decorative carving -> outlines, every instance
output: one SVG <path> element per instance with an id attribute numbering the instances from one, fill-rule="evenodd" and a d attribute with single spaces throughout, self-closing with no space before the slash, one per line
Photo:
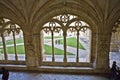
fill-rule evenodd
<path id="1" fill-rule="evenodd" d="M 109 41 L 108 36 L 110 35 L 101 35 L 102 37 L 100 40 L 100 47 L 102 47 L 98 50 L 105 52 L 103 53 L 105 54 L 109 52 Z"/>
<path id="2" fill-rule="evenodd" d="M 30 56 L 33 56 L 35 51 L 34 50 L 34 45 L 32 43 L 32 37 L 30 35 L 27 42 L 28 43 L 27 47 L 28 53 Z"/>
<path id="3" fill-rule="evenodd" d="M 65 14 L 60 16 L 60 21 L 64 22 L 62 23 L 67 23 L 69 21 L 70 17 L 68 14 Z"/>
<path id="4" fill-rule="evenodd" d="M 61 27 L 56 25 L 58 23 L 54 22 L 49 22 L 49 24 L 48 22 L 49 26 L 44 26 L 43 31 L 44 29 L 45 33 L 54 32 L 58 32 L 58 34 L 61 30 Z"/>

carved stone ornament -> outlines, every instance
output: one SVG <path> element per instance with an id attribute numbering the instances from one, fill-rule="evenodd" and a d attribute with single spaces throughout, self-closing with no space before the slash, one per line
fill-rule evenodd
<path id="1" fill-rule="evenodd" d="M 30 39 L 29 38 L 27 47 L 28 53 L 30 56 L 33 56 L 35 51 L 34 50 L 34 45 L 32 44 L 32 40 Z"/>

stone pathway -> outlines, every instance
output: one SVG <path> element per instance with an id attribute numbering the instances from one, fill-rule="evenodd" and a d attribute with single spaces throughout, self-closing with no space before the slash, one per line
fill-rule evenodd
<path id="1" fill-rule="evenodd" d="M 103 76 L 97 75 L 81 75 L 67 74 L 54 74 L 50 73 L 52 74 L 48 73 L 34 73 L 30 72 L 32 73 L 26 72 L 10 72 L 10 75 L 9 80 L 109 80 L 109 78 Z"/>

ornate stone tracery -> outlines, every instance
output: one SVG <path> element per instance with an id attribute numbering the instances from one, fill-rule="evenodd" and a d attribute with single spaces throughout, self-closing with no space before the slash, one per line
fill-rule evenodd
<path id="1" fill-rule="evenodd" d="M 67 45 L 66 47 L 67 43 L 66 45 L 67 42 L 66 42 L 68 34 L 70 33 L 74 34 L 73 33 L 77 35 L 74 35 L 78 37 L 76 37 L 77 41 L 77 44 L 79 44 L 80 38 L 79 40 L 80 32 L 83 32 L 84 33 L 88 31 L 90 27 L 89 26 L 88 24 L 83 21 L 79 20 L 79 18 L 77 16 L 69 14 L 61 14 L 59 15 L 58 15 L 54 17 L 53 16 L 54 21 L 54 23 L 52 19 L 47 23 L 43 25 L 43 28 L 42 28 L 45 33 L 51 33 L 51 39 L 52 43 L 51 41 L 52 47 L 52 56 L 53 56 L 52 60 L 54 63 L 55 59 L 55 56 L 54 47 L 56 43 L 56 38 L 55 40 L 54 38 L 55 33 L 58 33 L 63 34 L 64 46 L 63 44 L 64 52 L 64 58 L 63 62 L 67 62 L 67 51 L 66 53 L 67 49 Z M 79 45 L 76 45 L 76 49 L 77 47 L 76 52 L 77 50 L 76 55 L 76 62 L 79 62 L 79 53 L 80 55 L 79 49 Z M 63 26 L 60 24 L 58 23 L 62 23 L 63 25 Z M 54 44 L 54 39 L 55 41 L 55 42 Z"/>

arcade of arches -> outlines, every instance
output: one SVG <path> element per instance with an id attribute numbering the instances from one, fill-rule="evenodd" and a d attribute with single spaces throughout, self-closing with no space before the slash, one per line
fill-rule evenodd
<path id="1" fill-rule="evenodd" d="M 49 72 L 59 72 L 80 73 L 108 73 L 111 66 L 111 62 L 114 60 L 118 60 L 118 64 L 120 67 L 120 36 L 120 0 L 0 0 L 0 65 L 6 67 L 11 70 L 27 70 L 29 71 L 33 70 Z M 116 58 L 115 55 L 119 55 Z"/>

